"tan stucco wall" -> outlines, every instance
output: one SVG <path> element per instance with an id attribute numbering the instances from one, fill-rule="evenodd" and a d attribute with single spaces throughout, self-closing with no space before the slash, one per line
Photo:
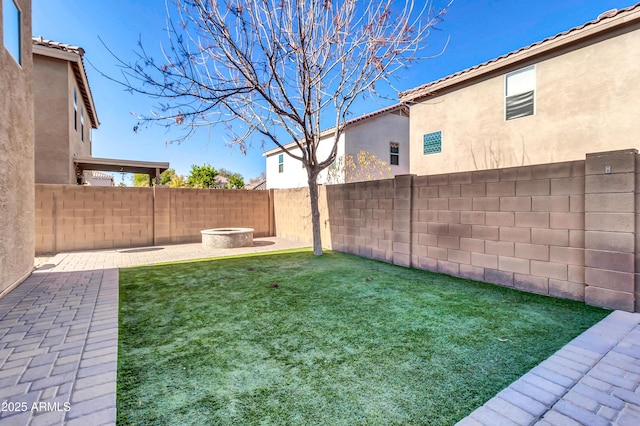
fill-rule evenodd
<path id="1" fill-rule="evenodd" d="M 91 125 L 81 93 L 73 71 L 71 63 L 67 62 L 67 100 L 67 105 L 70 119 L 67 121 L 68 125 L 69 138 L 72 156 L 76 154 L 81 157 L 86 157 L 91 156 L 91 152 L 90 133 Z M 74 129 L 73 116 L 73 91 L 75 87 L 77 94 L 78 112 L 77 123 L 77 130 Z M 82 141 L 81 122 L 80 115 L 84 115 L 84 141 Z M 71 173 L 75 177 L 75 169 L 73 169 L 73 163 L 71 163 Z"/>
<path id="2" fill-rule="evenodd" d="M 40 55 L 34 55 L 35 146 L 36 183 L 75 184 L 76 179 L 73 161 L 74 155 L 82 157 L 91 156 L 90 129 L 91 125 L 71 63 L 65 60 L 52 58 Z M 74 129 L 74 121 L 73 92 L 75 87 L 77 94 L 78 111 L 77 130 Z M 85 122 L 85 136 L 83 143 L 81 139 L 81 133 L 80 114 L 84 110 Z"/>
<path id="3" fill-rule="evenodd" d="M 22 66 L 18 65 L 0 42 L 0 207 L 0 294 L 7 291 L 23 280 L 32 271 L 34 262 L 34 172 L 33 161 L 34 151 L 31 42 L 31 0 L 15 0 L 22 13 Z"/>
<path id="4" fill-rule="evenodd" d="M 33 71 L 34 87 L 35 145 L 35 183 L 71 183 L 69 160 L 70 154 L 68 139 L 69 117 L 67 91 L 68 93 L 68 66 L 66 61 L 38 55 L 34 55 L 34 67 Z"/>
<path id="5" fill-rule="evenodd" d="M 360 150 L 370 153 L 386 163 L 390 169 L 389 177 L 409 173 L 409 117 L 396 114 L 386 114 L 379 117 L 373 118 L 349 128 L 346 137 L 346 152 L 356 159 Z M 390 142 L 395 142 L 399 144 L 399 165 L 390 165 Z M 347 181 L 352 181 L 348 176 Z"/>
<path id="6" fill-rule="evenodd" d="M 585 153 L 640 147 L 637 118 L 640 114 L 640 85 L 636 82 L 640 71 L 640 25 L 634 25 L 635 30 L 589 44 L 574 46 L 567 50 L 523 63 L 462 87 L 425 99 L 411 107 L 410 137 L 411 141 L 411 172 L 418 175 L 516 166 L 582 159 Z M 529 65 L 536 65 L 535 115 L 508 121 L 504 119 L 505 74 Z M 442 130 L 442 153 L 423 155 L 423 134 Z"/>

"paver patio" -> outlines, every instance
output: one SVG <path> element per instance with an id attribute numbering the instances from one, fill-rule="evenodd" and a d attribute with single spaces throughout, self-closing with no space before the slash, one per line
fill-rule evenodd
<path id="1" fill-rule="evenodd" d="M 556 353 L 513 383 L 457 424 L 466 426 L 475 425 L 584 425 L 594 426 L 605 425 L 640 425 L 640 314 L 614 311 L 607 317 L 573 340 Z"/>
<path id="2" fill-rule="evenodd" d="M 301 244 L 277 238 L 256 239 L 253 247 L 203 251 L 201 244 L 195 244 L 58 254 L 0 301 L 0 425 L 88 425 L 115 424 L 118 326 L 118 268 L 129 266 L 242 253 L 251 253 L 301 247 Z M 579 425 L 640 425 L 640 315 L 616 311 L 568 344 L 459 423 L 463 425 Z"/>

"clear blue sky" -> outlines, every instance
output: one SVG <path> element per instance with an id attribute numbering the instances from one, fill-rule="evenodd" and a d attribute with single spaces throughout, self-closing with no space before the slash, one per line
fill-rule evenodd
<path id="1" fill-rule="evenodd" d="M 261 139 L 256 139 L 245 157 L 238 149 L 225 146 L 223 129 L 214 127 L 181 144 L 165 144 L 174 137 L 161 127 L 148 128 L 134 134 L 133 127 L 137 121 L 131 112 L 148 113 L 155 105 L 152 99 L 126 92 L 123 88 L 103 77 L 92 65 L 107 75 L 117 76 L 119 72 L 115 60 L 101 43 L 99 37 L 116 54 L 126 60 L 131 60 L 139 38 L 147 48 L 157 48 L 164 37 L 166 9 L 163 0 L 32 0 L 33 22 L 33 35 L 84 48 L 88 77 L 101 125 L 93 134 L 93 156 L 100 157 L 152 161 L 168 161 L 179 174 L 187 174 L 191 165 L 208 163 L 217 168 L 225 168 L 243 175 L 247 181 L 265 170 L 265 160 L 261 153 L 272 146 L 261 147 Z M 399 90 L 406 90 L 478 64 L 594 19 L 602 12 L 615 8 L 620 9 L 635 4 L 635 0 L 455 0 L 438 31 L 433 33 L 426 53 L 432 55 L 440 51 L 448 38 L 446 50 L 435 58 L 423 61 L 400 73 L 396 86 Z M 377 103 L 363 101 L 354 106 L 353 117 L 393 104 L 398 100 L 381 100 Z"/>

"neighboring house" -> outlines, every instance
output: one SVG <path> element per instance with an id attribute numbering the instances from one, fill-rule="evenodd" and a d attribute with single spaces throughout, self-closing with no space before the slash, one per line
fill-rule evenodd
<path id="1" fill-rule="evenodd" d="M 622 10 L 603 13 L 596 20 L 479 65 L 399 94 L 400 100 L 410 104 L 411 174 L 422 175 L 584 159 L 585 153 L 640 147 L 638 120 L 640 116 L 640 4 Z"/>
<path id="2" fill-rule="evenodd" d="M 247 184 L 244 189 L 251 190 L 266 190 L 267 188 L 266 183 L 268 182 L 265 180 L 261 180 L 256 182 Z"/>
<path id="3" fill-rule="evenodd" d="M 31 36 L 31 0 L 1 0 L 0 7 L 0 298 L 26 278 L 33 271 L 35 242 L 34 229 L 35 194 L 33 165 L 34 153 L 33 107 Z"/>
<path id="4" fill-rule="evenodd" d="M 96 158 L 92 154 L 92 129 L 97 129 L 100 124 L 83 62 L 84 50 L 79 47 L 38 38 L 32 38 L 33 48 L 33 80 L 35 135 L 35 182 L 54 184 L 84 184 L 92 180 L 91 170 L 149 174 L 150 180 L 159 179 L 160 174 L 169 167 L 169 163 L 147 162 L 127 160 Z"/>
<path id="5" fill-rule="evenodd" d="M 94 170 L 85 172 L 85 184 L 92 186 L 115 186 L 114 181 L 114 176 L 110 174 Z"/>
<path id="6" fill-rule="evenodd" d="M 390 175 L 408 174 L 409 170 L 409 108 L 403 104 L 397 104 L 348 121 L 338 143 L 337 155 L 338 163 L 347 154 L 356 159 L 360 151 L 366 151 L 388 164 L 391 170 Z M 266 158 L 266 185 L 268 189 L 292 188 L 308 186 L 307 173 L 301 162 L 289 156 L 279 147 L 262 153 Z M 332 148 L 334 140 L 334 129 L 328 129 L 321 132 L 317 158 L 321 161 L 327 158 Z M 331 183 L 341 183 L 353 181 L 347 170 L 338 170 Z M 318 176 L 318 184 L 327 184 L 327 168 Z M 296 142 L 284 146 L 295 154 L 300 154 L 300 149 L 296 147 Z"/>
<path id="7" fill-rule="evenodd" d="M 220 175 L 216 175 L 214 178 L 214 183 L 216 188 L 227 188 L 229 182 L 227 177 Z"/>
<path id="8" fill-rule="evenodd" d="M 35 163 L 36 183 L 46 183 L 69 184 L 79 183 L 73 158 L 92 156 L 91 130 L 99 127 L 99 121 L 84 66 L 83 60 L 84 50 L 78 47 L 46 40 L 40 37 L 33 39 L 34 114 L 35 120 Z"/>

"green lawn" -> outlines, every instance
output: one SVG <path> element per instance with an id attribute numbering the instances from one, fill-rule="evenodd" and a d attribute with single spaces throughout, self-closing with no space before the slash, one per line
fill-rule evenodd
<path id="1" fill-rule="evenodd" d="M 423 271 L 405 268 L 330 251 L 320 258 L 307 251 L 289 252 L 125 269 L 120 271 L 120 329 L 117 408 L 119 424 L 280 424 L 285 425 L 453 424 L 606 315 L 608 311 L 575 303 Z"/>

